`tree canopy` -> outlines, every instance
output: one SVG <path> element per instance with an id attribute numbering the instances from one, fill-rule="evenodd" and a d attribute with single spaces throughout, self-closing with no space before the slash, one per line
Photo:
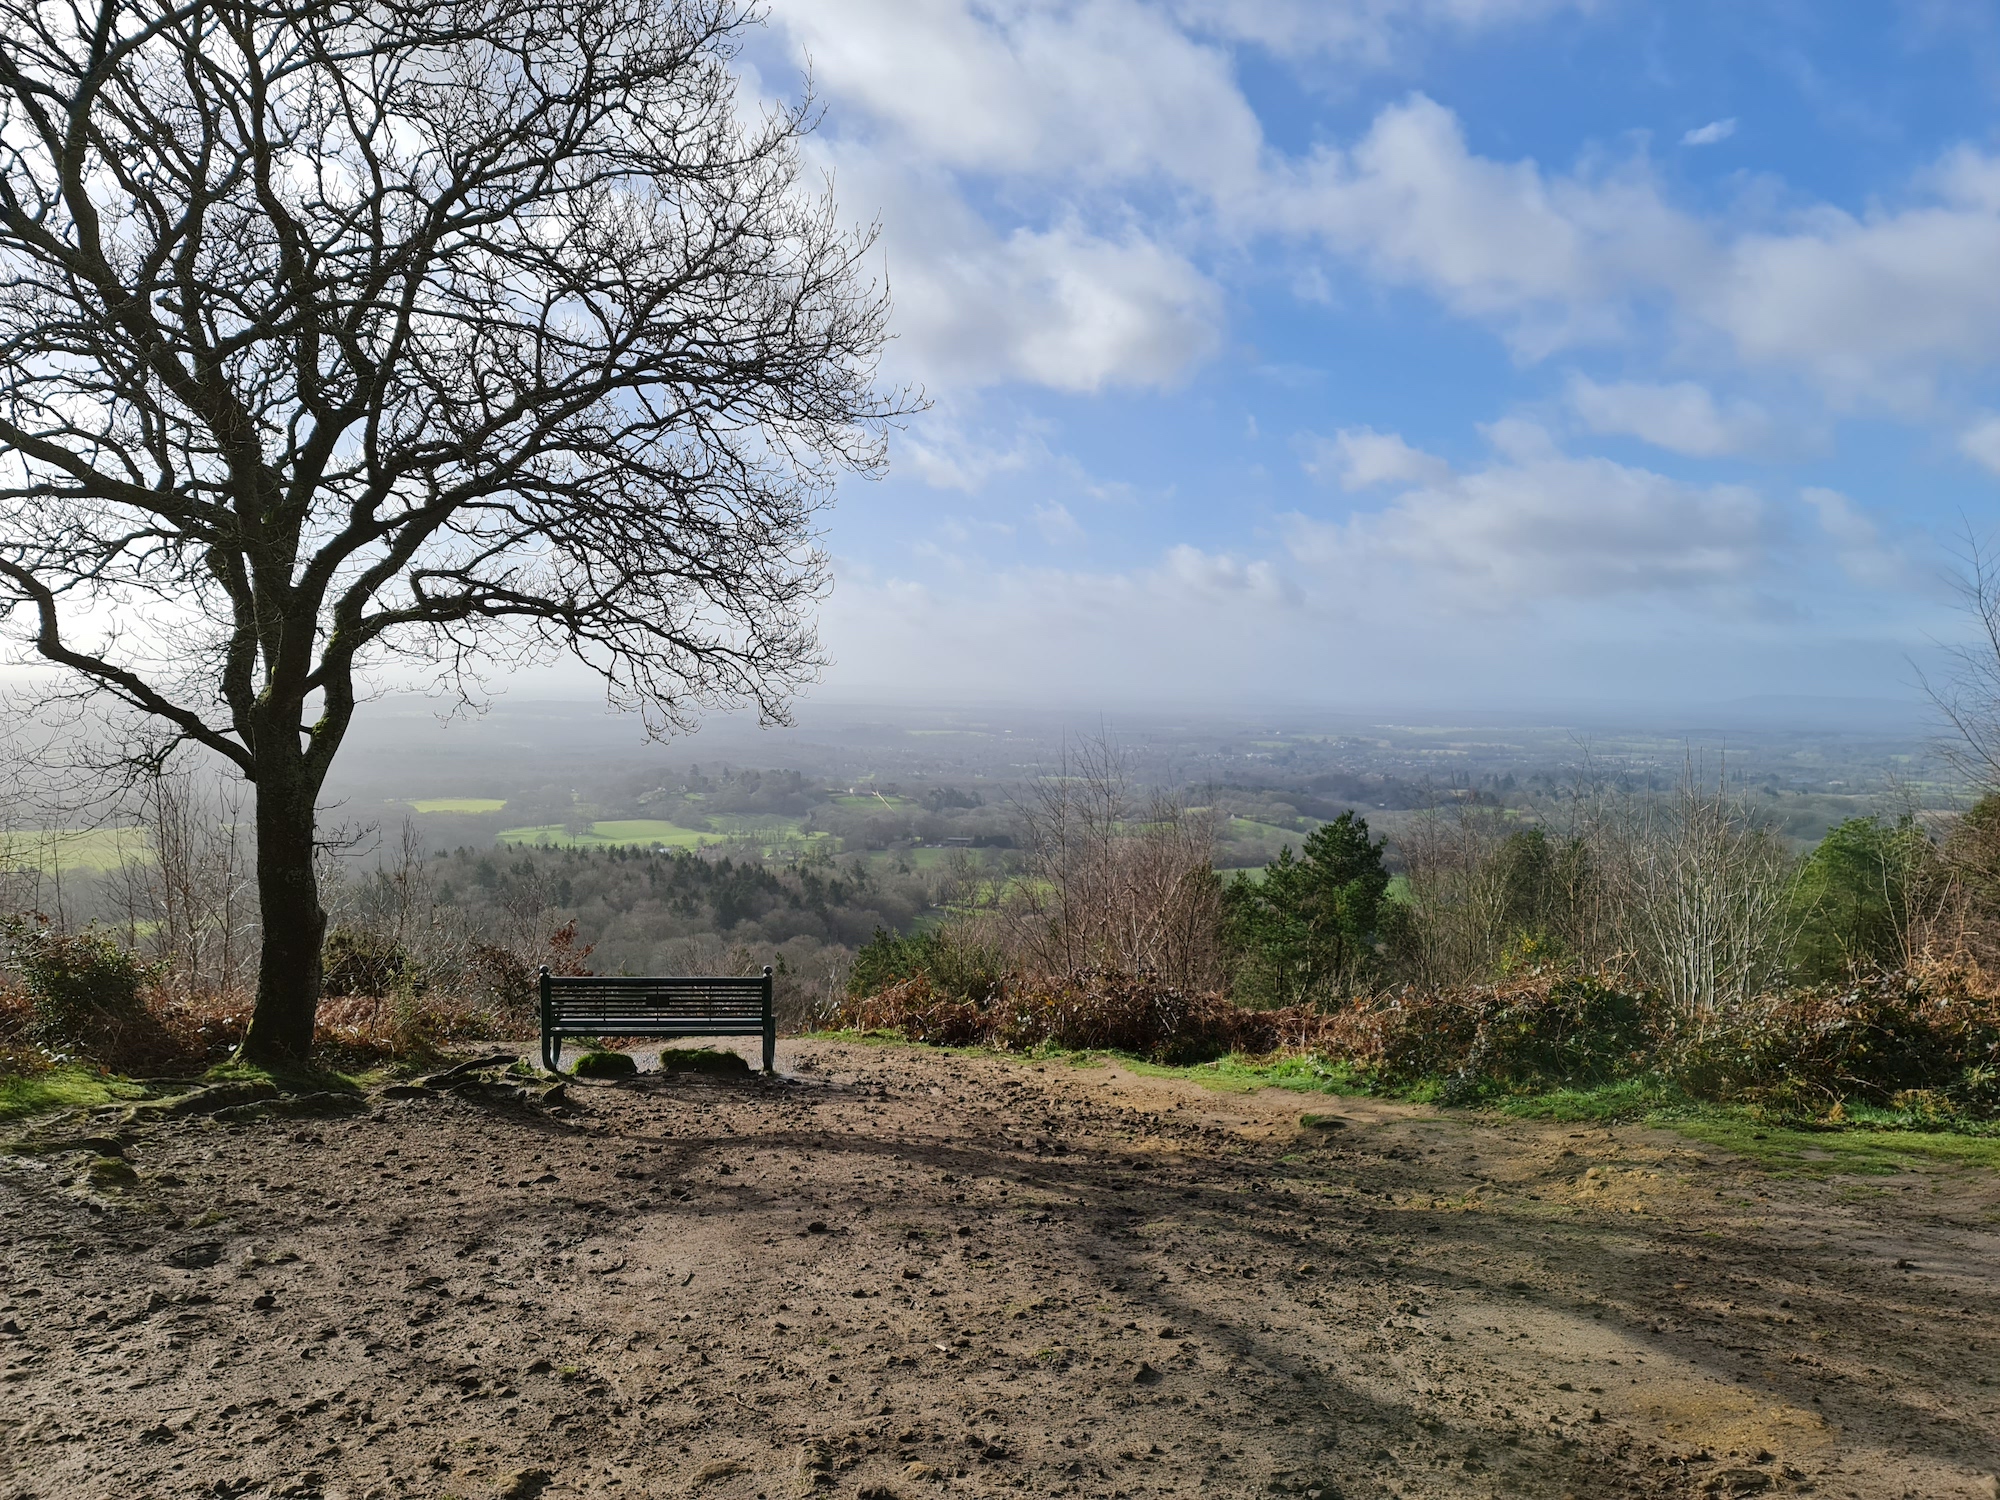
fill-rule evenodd
<path id="1" fill-rule="evenodd" d="M 827 580 L 813 522 L 841 471 L 875 472 L 896 400 L 873 387 L 887 299 L 862 268 L 871 235 L 842 228 L 829 197 L 802 189 L 799 152 L 813 106 L 760 111 L 739 101 L 731 62 L 750 16 L 732 0 L 106 0 L 92 6 L 0 0 L 0 612 L 17 641 L 81 693 L 107 696 L 227 761 L 256 786 L 265 953 L 254 1039 L 295 1055 L 309 1037 L 321 928 L 311 874 L 314 802 L 373 667 L 411 663 L 449 690 L 477 694 L 482 665 L 575 656 L 657 729 L 688 726 L 703 706 L 746 700 L 772 718 L 820 664 L 811 611 Z"/>
<path id="2" fill-rule="evenodd" d="M 1350 989 L 1372 964 L 1389 878 L 1382 858 L 1386 840 L 1370 840 L 1367 821 L 1346 811 L 1308 835 L 1297 858 L 1288 844 L 1255 882 L 1240 873 L 1226 889 L 1226 921 L 1234 963 L 1233 992 L 1252 1003 L 1283 1005 L 1306 1003 Z"/>

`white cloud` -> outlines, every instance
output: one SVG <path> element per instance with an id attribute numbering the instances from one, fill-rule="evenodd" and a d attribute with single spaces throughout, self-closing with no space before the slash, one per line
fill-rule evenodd
<path id="1" fill-rule="evenodd" d="M 1047 505 L 1035 507 L 1032 518 L 1044 541 L 1052 547 L 1070 547 L 1082 543 L 1086 537 L 1084 529 L 1064 504 L 1052 501 Z"/>
<path id="2" fill-rule="evenodd" d="M 1961 451 L 1992 473 L 2000 476 L 2000 415 L 1986 415 L 1960 434 L 1958 445 Z"/>
<path id="3" fill-rule="evenodd" d="M 1191 593 L 1212 602 L 1233 602 L 1251 598 L 1268 604 L 1295 604 L 1298 594 L 1269 560 L 1243 560 L 1225 554 L 1211 553 L 1185 543 L 1170 548 L 1160 566 L 1150 575 L 1150 582 L 1162 584 L 1184 596 Z"/>
<path id="4" fill-rule="evenodd" d="M 1236 78 L 1232 44 L 1378 61 L 1412 38 L 1525 23 L 1591 8 L 1577 0 L 942 0 L 777 0 L 776 21 L 835 108 L 817 146 L 850 215 L 882 214 L 904 363 L 922 375 L 975 385 L 1020 379 L 1071 391 L 1173 384 L 1221 346 L 1224 296 L 1203 258 L 1218 246 L 1247 247 L 1276 232 L 1316 243 L 1383 284 L 1418 288 L 1458 315 L 1494 324 L 1523 358 L 1645 331 L 1649 310 L 1667 310 L 1688 347 L 1805 375 L 1838 399 L 1915 407 L 1946 366 L 1985 367 L 2000 340 L 2000 155 L 1962 147 L 1913 180 L 1902 198 L 1856 213 L 1825 204 L 1756 228 L 1686 213 L 1669 201 L 1641 151 L 1558 166 L 1475 153 L 1456 114 L 1421 93 L 1381 110 L 1358 140 L 1288 159 L 1272 150 Z M 1724 140 L 1735 122 L 1721 118 L 1685 133 L 1690 146 Z M 1292 279 L 1339 293 L 1339 274 L 1307 264 Z"/>
<path id="5" fill-rule="evenodd" d="M 898 372 L 963 388 L 1021 379 L 1062 391 L 1089 392 L 1115 386 L 1171 386 L 1219 346 L 1223 316 L 1222 291 L 1179 252 L 1133 228 L 1114 236 L 1093 233 L 1073 220 L 1000 234 L 962 200 L 950 177 L 845 146 L 837 153 L 839 198 L 848 209 L 882 213 L 896 337 L 888 358 Z"/>
<path id="6" fill-rule="evenodd" d="M 1567 399 L 1577 415 L 1592 432 L 1636 437 L 1655 446 L 1694 457 L 1717 457 L 1752 451 L 1768 438 L 1770 425 L 1764 413 L 1752 403 L 1738 401 L 1724 411 L 1705 387 L 1688 381 L 1665 384 L 1630 382 L 1600 384 L 1578 374 L 1570 382 Z"/>
<path id="7" fill-rule="evenodd" d="M 1911 568 L 1901 552 L 1885 542 L 1876 524 L 1843 493 L 1820 487 L 1801 489 L 1800 497 L 1815 513 L 1821 529 L 1833 546 L 1836 561 L 1853 581 L 1867 587 L 1893 587 L 1911 582 Z"/>
<path id="8" fill-rule="evenodd" d="M 1504 26 L 1540 21 L 1564 12 L 1587 12 L 1595 8 L 1594 0 L 1175 0 L 1174 10 L 1191 25 L 1217 35 L 1256 43 L 1288 58 L 1311 52 L 1330 54 L 1343 61 L 1383 66 L 1391 63 L 1425 37 L 1442 33 L 1464 35 Z"/>
<path id="9" fill-rule="evenodd" d="M 1905 205 L 1854 214 L 1825 204 L 1803 211 L 1779 227 L 1739 230 L 1699 220 L 1669 203 L 1642 158 L 1609 170 L 1547 171 L 1532 160 L 1502 161 L 1473 153 L 1456 114 L 1420 94 L 1380 112 L 1359 142 L 1276 170 L 1269 218 L 1273 226 L 1314 237 L 1385 282 L 1420 288 L 1460 315 L 1496 323 L 1520 354 L 1537 358 L 1569 343 L 1629 335 L 1637 310 L 1656 303 L 1671 310 L 1690 335 L 1718 334 L 1742 361 L 1803 373 L 1834 397 L 1909 407 L 1922 400 L 1942 367 L 1989 367 L 2000 343 L 2000 156 L 1961 147 L 1915 179 Z"/>
<path id="10" fill-rule="evenodd" d="M 1428 598 L 1478 608 L 1512 608 L 1534 600 L 1739 589 L 1752 583 L 1771 555 L 1774 528 L 1756 492 L 1738 485 L 1695 485 L 1607 460 L 1564 456 L 1545 439 L 1535 442 L 1529 424 L 1514 423 L 1499 435 L 1497 463 L 1411 490 L 1384 509 L 1335 522 L 1293 517 L 1288 542 L 1296 559 L 1355 579 L 1393 572 L 1432 592 Z"/>
<path id="11" fill-rule="evenodd" d="M 1717 144 L 1728 139 L 1736 133 L 1738 122 L 1734 117 L 1714 121 L 1700 127 L 1688 130 L 1681 138 L 1683 146 L 1699 147 Z"/>
<path id="12" fill-rule="evenodd" d="M 909 430 L 897 433 L 893 440 L 893 460 L 899 464 L 907 462 L 931 487 L 972 494 L 984 488 L 994 477 L 1023 470 L 1047 455 L 1045 446 L 1028 433 L 1017 433 L 1009 443 L 997 444 L 967 431 L 958 411 L 948 400 L 915 420 Z"/>
<path id="13" fill-rule="evenodd" d="M 1382 484 L 1435 482 L 1449 476 L 1451 467 L 1443 460 L 1411 446 L 1398 434 L 1377 432 L 1370 428 L 1341 429 L 1330 439 L 1310 435 L 1302 441 L 1302 468 L 1316 478 L 1328 479 L 1351 491 Z"/>
<path id="14" fill-rule="evenodd" d="M 1157 9 L 1129 0 L 901 3 L 897 0 L 778 0 L 773 17 L 833 110 L 813 149 L 831 177 L 843 214 L 880 220 L 895 309 L 891 368 L 928 382 L 967 387 L 1022 380 L 1070 392 L 1174 384 L 1219 346 L 1221 292 L 1177 244 L 1182 209 L 1144 215 L 1132 207 L 1134 186 L 1159 183 L 1196 215 L 1257 184 L 1262 127 L 1233 79 L 1229 55 L 1188 35 Z M 1006 206 L 974 207 L 969 192 L 974 177 L 1006 184 Z"/>
<path id="15" fill-rule="evenodd" d="M 1633 287 L 1678 281 L 1711 257 L 1694 223 L 1668 206 L 1642 163 L 1596 177 L 1548 175 L 1532 161 L 1505 163 L 1472 154 L 1456 115 L 1420 93 L 1379 113 L 1365 136 L 1349 150 L 1323 150 L 1292 171 L 1271 209 L 1275 219 L 1296 232 L 1315 234 L 1388 281 L 1424 288 L 1461 314 L 1507 322 L 1519 347 L 1536 354 L 1579 338 L 1605 338 L 1621 325 L 1620 299 Z"/>
<path id="16" fill-rule="evenodd" d="M 1802 369 L 1839 394 L 1908 400 L 1940 363 L 1984 366 L 2000 346 L 2000 217 L 2000 159 L 1960 150 L 1920 180 L 1921 202 L 1858 216 L 1830 207 L 1815 208 L 1786 231 L 1742 234 L 1728 247 L 1725 264 L 1712 279 L 1687 289 L 1687 302 L 1694 313 L 1727 332 L 1745 359 Z"/>
<path id="17" fill-rule="evenodd" d="M 774 14 L 812 64 L 816 86 L 923 161 L 959 170 L 1118 181 L 1152 175 L 1196 184 L 1221 197 L 1255 174 L 1262 129 L 1234 79 L 1229 55 L 1186 34 L 1158 9 L 1129 0 L 1073 0 L 1063 5 L 1014 0 L 975 4 L 962 0 L 780 0 Z"/>
<path id="18" fill-rule="evenodd" d="M 1631 338 L 1653 308 L 1670 312 L 1689 347 L 1727 348 L 1744 362 L 1803 373 L 1839 399 L 1908 405 L 1923 400 L 1941 365 L 1984 366 L 2000 340 L 2000 156 L 1961 148 L 1913 182 L 1905 204 L 1854 214 L 1827 205 L 1749 231 L 1695 216 L 1671 204 L 1641 153 L 1560 167 L 1475 153 L 1456 114 L 1421 93 L 1379 111 L 1360 139 L 1289 159 L 1272 151 L 1236 79 L 1229 42 L 1368 57 L 1400 37 L 1521 23 L 1578 7 L 1561 0 L 1183 0 L 1165 7 L 1132 0 L 780 0 L 776 18 L 836 110 L 816 146 L 850 215 L 882 215 L 900 341 L 890 358 L 924 378 L 973 385 L 1022 380 L 1074 392 L 1174 384 L 1221 347 L 1225 297 L 1202 259 L 1220 244 L 1245 248 L 1276 232 L 1318 244 L 1381 283 L 1418 288 L 1458 315 L 1493 324 L 1526 359 L 1580 343 Z M 1690 145 L 1722 140 L 1733 122 L 1721 119 L 1686 133 Z M 1338 291 L 1339 275 L 1308 264 L 1293 279 Z"/>

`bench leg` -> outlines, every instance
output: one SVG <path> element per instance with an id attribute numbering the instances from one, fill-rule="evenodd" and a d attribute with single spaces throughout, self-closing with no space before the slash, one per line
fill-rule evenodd
<path id="1" fill-rule="evenodd" d="M 542 1053 L 545 1070 L 552 1074 L 560 1074 L 560 1061 L 561 1037 L 545 1031 L 542 1038 Z"/>
<path id="2" fill-rule="evenodd" d="M 775 1051 L 775 1026 L 767 1023 L 762 1036 L 762 1052 L 763 1072 L 767 1075 L 774 1073 Z"/>

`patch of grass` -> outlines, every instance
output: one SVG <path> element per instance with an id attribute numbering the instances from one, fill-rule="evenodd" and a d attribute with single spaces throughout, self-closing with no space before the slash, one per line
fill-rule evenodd
<path id="1" fill-rule="evenodd" d="M 624 846 L 684 848 L 692 849 L 727 841 L 721 835 L 693 830 L 659 819 L 596 821 L 584 832 L 572 832 L 560 824 L 523 827 L 499 831 L 495 838 L 500 844 L 545 847 L 600 848 Z"/>
<path id="2" fill-rule="evenodd" d="M 901 811 L 919 808 L 921 804 L 912 799 L 898 795 L 884 796 L 869 792 L 859 792 L 852 794 L 837 794 L 830 799 L 834 805 L 849 808 Z"/>
<path id="3" fill-rule="evenodd" d="M 428 814 L 488 814 L 502 811 L 507 805 L 505 799 L 477 798 L 429 798 L 409 800 L 408 805 L 418 812 Z"/>
<path id="4" fill-rule="evenodd" d="M 151 863 L 153 855 L 147 830 L 139 826 L 76 830 L 25 830 L 0 834 L 0 864 L 19 869 L 34 868 L 46 875 L 56 870 L 110 872 L 131 864 Z"/>
<path id="5" fill-rule="evenodd" d="M 317 1067 L 273 1068 L 232 1058 L 209 1069 L 202 1079 L 207 1083 L 248 1082 L 268 1082 L 284 1094 L 335 1093 L 359 1094 L 366 1085 L 366 1078 Z"/>
<path id="6" fill-rule="evenodd" d="M 570 1070 L 573 1076 L 584 1078 L 606 1078 L 634 1076 L 638 1071 L 636 1061 L 626 1053 L 609 1050 L 593 1050 L 586 1052 L 576 1059 Z"/>
<path id="7" fill-rule="evenodd" d="M 59 1067 L 48 1072 L 0 1079 L 0 1120 L 10 1120 L 66 1108 L 88 1108 L 144 1098 L 149 1090 L 131 1080 L 81 1067 Z"/>
<path id="8" fill-rule="evenodd" d="M 1780 1176 L 1885 1175 L 1928 1167 L 1984 1167 L 2000 1171 L 2000 1123 L 1975 1121 L 1943 1128 L 1901 1113 L 1853 1106 L 1845 1123 L 1813 1126 L 1775 1120 L 1756 1107 L 1699 1102 L 1659 1079 L 1636 1079 L 1589 1088 L 1563 1089 L 1495 1102 L 1497 1112 L 1511 1117 L 1569 1123 L 1635 1123 L 1668 1128 L 1749 1159 Z"/>
<path id="9" fill-rule="evenodd" d="M 607 845 L 656 844 L 679 848 L 693 848 L 718 841 L 718 836 L 663 820 L 653 819 L 597 821 L 591 825 L 590 833 L 593 838 Z"/>
<path id="10" fill-rule="evenodd" d="M 922 1047 L 923 1044 L 910 1042 L 902 1033 L 887 1029 L 864 1031 L 853 1029 L 829 1029 L 799 1033 L 799 1039 L 860 1045 Z M 986 1049 L 935 1047 L 924 1049 L 950 1055 L 981 1055 Z"/>
<path id="11" fill-rule="evenodd" d="M 1757 1162 L 1776 1175 L 1806 1177 L 1891 1175 L 1906 1171 L 1971 1168 L 2000 1171 L 2000 1135 L 1850 1126 L 1823 1129 L 1803 1129 L 1771 1124 L 1743 1108 L 1708 1107 L 1686 1112 L 1664 1111 L 1652 1121 Z"/>
<path id="12" fill-rule="evenodd" d="M 1365 1072 L 1346 1062 L 1307 1055 L 1262 1058 L 1231 1054 L 1207 1063 L 1188 1065 L 1167 1065 L 1125 1054 L 1101 1051 L 1065 1052 L 1052 1049 L 1024 1055 L 1063 1061 L 1079 1066 L 1093 1066 L 1110 1060 L 1141 1076 L 1185 1079 L 1220 1092 L 1248 1093 L 1271 1087 L 1299 1092 L 1350 1095 L 1381 1092 Z"/>
<path id="13" fill-rule="evenodd" d="M 1584 1088 L 1565 1088 L 1525 1097 L 1500 1100 L 1496 1106 L 1500 1112 L 1519 1118 L 1571 1122 L 1610 1123 L 1642 1119 L 1659 1111 L 1690 1107 L 1693 1101 L 1656 1079 L 1637 1079 Z"/>
<path id="14" fill-rule="evenodd" d="M 1231 816 L 1221 830 L 1223 839 L 1238 838 L 1280 843 L 1290 842 L 1296 851 L 1310 830 L 1302 831 L 1239 816 Z M 1303 819 L 1317 826 L 1321 819 Z"/>
<path id="15" fill-rule="evenodd" d="M 118 1157 L 102 1156 L 93 1159 L 86 1170 L 92 1186 L 101 1190 L 129 1186 L 137 1182 L 138 1174 L 130 1164 Z"/>
<path id="16" fill-rule="evenodd" d="M 750 1073 L 750 1064 L 737 1053 L 707 1047 L 697 1048 L 663 1048 L 659 1055 L 659 1068 L 662 1073 L 690 1072 L 718 1076 L 741 1076 Z"/>

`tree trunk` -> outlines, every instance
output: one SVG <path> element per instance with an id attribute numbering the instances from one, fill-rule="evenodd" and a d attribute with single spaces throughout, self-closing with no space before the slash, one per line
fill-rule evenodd
<path id="1" fill-rule="evenodd" d="M 319 899 L 314 858 L 317 789 L 301 757 L 284 766 L 262 767 L 255 785 L 258 889 L 262 928 L 262 946 L 255 1006 L 239 1055 L 245 1060 L 269 1066 L 299 1066 L 308 1060 L 321 988 L 322 948 L 327 918 Z"/>

